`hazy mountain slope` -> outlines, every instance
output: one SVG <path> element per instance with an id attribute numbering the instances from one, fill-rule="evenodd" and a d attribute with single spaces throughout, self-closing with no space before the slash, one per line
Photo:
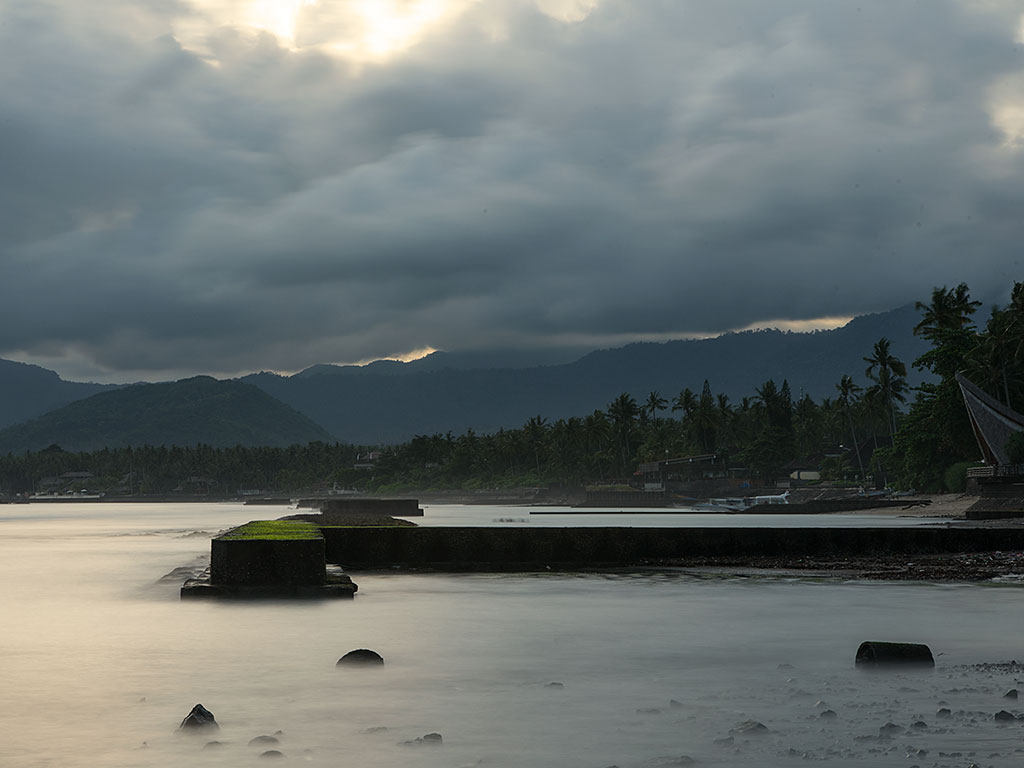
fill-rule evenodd
<path id="1" fill-rule="evenodd" d="M 414 363 L 364 367 L 357 375 L 336 375 L 338 368 L 322 367 L 290 378 L 264 373 L 244 378 L 317 421 L 342 440 L 363 444 L 398 442 L 417 434 L 451 431 L 458 434 L 470 427 L 480 432 L 518 426 L 537 413 L 549 419 L 585 414 L 605 406 L 621 392 L 629 392 L 641 402 L 652 389 L 669 399 L 686 387 L 699 391 L 706 377 L 716 393 L 725 392 L 735 401 L 750 394 L 767 379 L 788 380 L 795 397 L 803 391 L 818 399 L 835 394 L 835 385 L 845 372 L 864 384 L 864 357 L 871 353 L 873 343 L 883 336 L 890 338 L 894 354 L 909 363 L 926 349 L 926 343 L 911 334 L 918 315 L 911 307 L 857 318 L 841 329 L 806 334 L 765 331 L 730 334 L 713 339 L 637 344 L 592 353 L 568 365 L 515 369 L 443 369 L 416 373 Z M 920 381 L 919 373 L 912 371 L 912 381 Z"/>
<path id="2" fill-rule="evenodd" d="M 239 381 L 220 381 L 207 377 L 197 377 L 176 382 L 132 385 L 112 391 L 100 393 L 50 412 L 36 419 L 0 431 L 0 453 L 38 450 L 56 442 L 65 450 L 81 451 L 132 445 L 192 445 L 203 443 L 218 447 L 229 447 L 237 444 L 284 446 L 318 440 L 331 441 L 332 437 L 322 428 L 304 416 L 255 387 Z"/>
<path id="3" fill-rule="evenodd" d="M 38 366 L 0 359 L 0 428 L 28 420 L 66 404 L 106 390 L 115 389 L 117 385 L 69 382 L 61 379 L 56 372 Z"/>

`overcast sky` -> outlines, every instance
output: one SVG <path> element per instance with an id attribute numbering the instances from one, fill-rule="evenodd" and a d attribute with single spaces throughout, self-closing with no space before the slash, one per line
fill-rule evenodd
<path id="1" fill-rule="evenodd" d="M 715 332 L 778 321 L 844 317 L 927 299 L 933 286 L 967 281 L 977 299 L 1004 301 L 1013 280 L 1024 278 L 1024 18 L 1019 0 L 771 0 L 0 0 L 0 357 L 40 363 L 76 380 L 155 380 L 202 372 L 220 375 L 405 355 L 427 348 L 602 346 Z"/>

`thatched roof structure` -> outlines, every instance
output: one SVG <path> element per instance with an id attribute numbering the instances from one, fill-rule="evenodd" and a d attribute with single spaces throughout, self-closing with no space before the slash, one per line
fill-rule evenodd
<path id="1" fill-rule="evenodd" d="M 1010 463 L 1005 451 L 1007 441 L 1014 432 L 1024 431 L 1024 415 L 1001 403 L 986 393 L 958 372 L 956 378 L 964 398 L 973 431 L 984 458 L 985 463 L 996 466 Z"/>

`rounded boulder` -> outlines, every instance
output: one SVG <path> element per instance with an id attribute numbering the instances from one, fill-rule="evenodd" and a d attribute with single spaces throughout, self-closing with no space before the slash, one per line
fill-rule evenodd
<path id="1" fill-rule="evenodd" d="M 384 661 L 383 657 L 375 651 L 368 649 L 356 649 L 347 653 L 338 660 L 335 666 L 364 666 L 383 665 Z"/>

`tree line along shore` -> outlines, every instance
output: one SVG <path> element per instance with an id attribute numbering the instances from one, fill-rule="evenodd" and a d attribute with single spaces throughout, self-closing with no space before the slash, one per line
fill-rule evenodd
<path id="1" fill-rule="evenodd" d="M 751 484 L 772 485 L 789 477 L 793 465 L 815 466 L 823 481 L 840 484 L 888 486 L 925 492 L 962 491 L 967 468 L 979 455 L 955 376 L 959 372 L 1010 408 L 1024 401 L 1024 283 L 1014 283 L 1008 305 L 994 308 L 982 324 L 974 318 L 981 303 L 972 299 L 967 284 L 933 289 L 929 302 L 918 302 L 919 321 L 913 332 L 929 341 L 929 350 L 908 364 L 928 374 L 930 380 L 914 389 L 907 385 L 907 363 L 892 354 L 888 339 L 880 338 L 864 354 L 864 370 L 847 372 L 836 382 L 834 395 L 820 400 L 793 394 L 799 382 L 769 380 L 735 403 L 706 380 L 700 393 L 685 389 L 675 395 L 653 391 L 641 398 L 625 391 L 600 411 L 550 422 L 540 413 L 519 427 L 486 434 L 473 432 L 421 435 L 395 446 L 364 446 L 319 442 L 285 447 L 143 446 L 74 453 L 53 445 L 40 451 L 0 456 L 0 492 L 6 496 L 75 492 L 130 496 L 229 496 L 263 494 L 320 494 L 340 489 L 386 494 L 402 492 L 628 484 L 639 464 L 674 457 L 716 454 L 720 462 L 746 474 Z M 1024 462 L 1023 437 L 1007 446 L 1012 460 Z"/>

